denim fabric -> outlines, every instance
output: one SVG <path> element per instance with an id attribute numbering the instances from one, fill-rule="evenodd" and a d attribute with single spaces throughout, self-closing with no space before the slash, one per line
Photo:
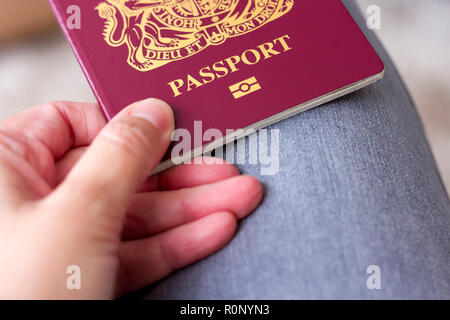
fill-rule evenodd
<path id="1" fill-rule="evenodd" d="M 385 63 L 386 73 L 384 80 L 357 92 L 279 123 L 270 127 L 281 129 L 280 172 L 273 176 L 260 176 L 260 167 L 253 165 L 239 166 L 243 173 L 254 175 L 264 183 L 266 195 L 263 204 L 254 214 L 242 222 L 235 238 L 228 246 L 216 254 L 196 264 L 177 272 L 168 278 L 138 293 L 138 297 L 156 299 L 333 299 L 450 298 L 450 203 L 437 169 L 416 110 L 392 62 L 374 35 L 365 28 L 365 22 L 352 1 L 344 1 Z M 365 284 L 369 275 L 365 272 L 369 265 L 378 265 L 381 271 L 381 290 L 369 290 Z"/>

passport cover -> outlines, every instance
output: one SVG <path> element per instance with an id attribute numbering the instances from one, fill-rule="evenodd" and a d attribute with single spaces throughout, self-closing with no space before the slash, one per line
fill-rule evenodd
<path id="1" fill-rule="evenodd" d="M 202 121 L 203 131 L 213 128 L 220 130 L 224 136 L 230 129 L 251 128 L 258 129 L 358 89 L 382 78 L 384 71 L 383 64 L 340 0 L 49 0 L 66 36 L 69 41 L 106 117 L 110 119 L 122 109 L 133 102 L 150 97 L 164 99 L 174 110 L 176 127 L 186 129 L 194 136 L 194 121 Z M 201 154 L 203 142 L 193 138 L 191 156 Z M 224 139 L 216 139 L 208 147 L 217 147 L 224 143 Z M 78 28 L 73 22 L 74 17 L 80 21 Z M 239 134 L 230 134 L 230 138 L 240 138 Z M 171 166 L 167 161 L 159 169 Z"/>

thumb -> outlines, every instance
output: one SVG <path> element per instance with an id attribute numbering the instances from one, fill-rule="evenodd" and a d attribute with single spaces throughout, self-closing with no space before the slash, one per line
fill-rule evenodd
<path id="1" fill-rule="evenodd" d="M 171 135 L 174 129 L 173 111 L 165 102 L 155 99 L 148 99 L 131 105 L 119 114 L 101 131 L 83 156 L 69 174 L 55 193 L 65 203 L 64 207 L 76 209 L 74 213 L 82 219 L 85 214 L 105 222 L 115 223 L 120 229 L 130 199 L 138 187 L 148 176 L 160 161 L 169 145 Z"/>

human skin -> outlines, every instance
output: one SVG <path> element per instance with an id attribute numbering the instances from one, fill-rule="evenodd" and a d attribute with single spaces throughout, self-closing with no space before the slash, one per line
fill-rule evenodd
<path id="1" fill-rule="evenodd" d="M 157 98 L 131 104 L 107 124 L 96 104 L 56 102 L 38 106 L 15 115 L 0 124 L 0 299 L 110 299 L 141 288 L 165 277 L 175 270 L 184 267 L 215 252 L 227 244 L 235 233 L 238 220 L 244 218 L 257 207 L 263 196 L 261 184 L 255 178 L 240 175 L 234 166 L 222 163 L 181 165 L 154 176 L 149 176 L 166 151 L 174 128 L 172 109 Z M 69 290 L 66 283 L 68 266 L 79 266 L 81 273 L 81 289 Z"/>

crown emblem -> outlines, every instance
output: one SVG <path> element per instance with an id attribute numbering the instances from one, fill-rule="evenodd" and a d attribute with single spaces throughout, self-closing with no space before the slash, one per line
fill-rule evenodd
<path id="1" fill-rule="evenodd" d="M 129 51 L 127 60 L 128 64 L 137 70 L 144 72 L 158 68 L 171 62 L 187 58 L 205 49 L 211 45 L 219 45 L 225 42 L 228 38 L 237 37 L 255 30 L 287 13 L 293 7 L 293 0 L 104 0 L 96 7 L 99 17 L 105 20 L 103 35 L 108 45 L 112 47 L 127 46 Z"/>

